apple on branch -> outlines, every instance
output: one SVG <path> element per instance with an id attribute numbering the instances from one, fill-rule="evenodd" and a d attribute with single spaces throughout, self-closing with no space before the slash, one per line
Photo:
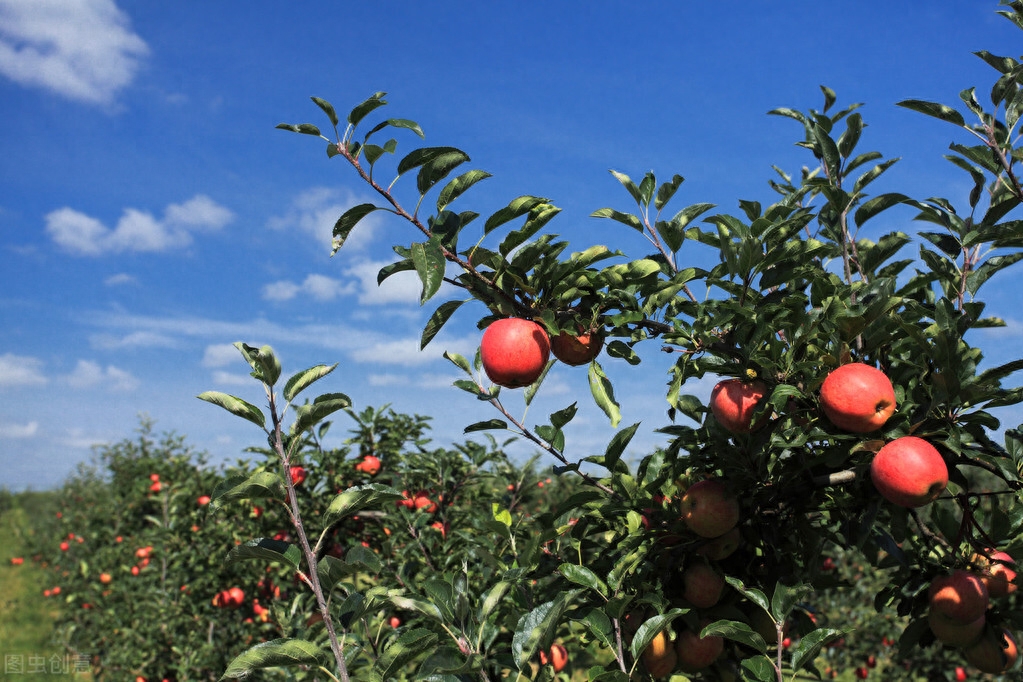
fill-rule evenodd
<path id="1" fill-rule="evenodd" d="M 914 436 L 904 436 L 886 444 L 878 451 L 871 462 L 870 471 L 871 478 L 877 490 L 886 500 L 901 507 L 912 508 L 921 507 L 935 500 L 946 488 L 949 476 L 947 466 L 941 455 L 927 440 Z"/>
<path id="2" fill-rule="evenodd" d="M 538 324 L 530 320 L 519 318 L 504 318 L 491 323 L 484 332 L 480 347 L 482 364 L 486 374 L 493 383 L 506 388 L 519 388 L 533 384 L 539 377 L 546 366 L 550 352 L 550 342 L 547 332 Z"/>
<path id="3" fill-rule="evenodd" d="M 873 366 L 862 363 L 850 363 L 839 367 L 828 374 L 820 389 L 821 406 L 827 418 L 838 428 L 855 433 L 869 433 L 881 428 L 896 410 L 896 398 L 893 386 L 887 375 Z"/>

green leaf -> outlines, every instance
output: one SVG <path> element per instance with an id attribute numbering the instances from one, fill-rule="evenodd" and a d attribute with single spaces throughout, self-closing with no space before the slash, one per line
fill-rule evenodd
<path id="1" fill-rule="evenodd" d="M 425 242 L 418 242 L 411 245 L 411 257 L 422 284 L 420 300 L 421 305 L 435 295 L 442 285 L 446 267 L 446 262 L 443 248 L 436 236 Z"/>
<path id="2" fill-rule="evenodd" d="M 216 511 L 225 503 L 239 499 L 256 499 L 265 498 L 282 499 L 285 494 L 285 487 L 283 482 L 277 474 L 269 471 L 261 471 L 247 477 L 243 475 L 229 477 L 219 484 L 211 495 L 211 501 L 209 505 L 210 514 Z"/>
<path id="3" fill-rule="evenodd" d="M 321 98 L 315 96 L 311 98 L 314 103 L 326 113 L 334 127 L 338 126 L 339 119 L 333 106 L 327 101 Z"/>
<path id="4" fill-rule="evenodd" d="M 568 563 L 564 563 L 560 565 L 558 570 L 564 578 L 571 582 L 596 591 L 607 598 L 609 592 L 607 586 L 593 571 L 586 567 Z"/>
<path id="5" fill-rule="evenodd" d="M 367 571 L 371 573 L 378 573 L 382 567 L 381 560 L 373 550 L 356 543 L 346 550 L 344 558 L 346 565 L 352 569 L 352 572 L 363 571 Z"/>
<path id="6" fill-rule="evenodd" d="M 579 591 L 571 590 L 560 593 L 554 600 L 543 603 L 521 616 L 516 626 L 512 641 L 512 652 L 513 660 L 519 670 L 526 670 L 541 647 L 546 647 L 551 641 L 560 623 L 561 618 L 569 603 L 574 600 Z"/>
<path id="7" fill-rule="evenodd" d="M 572 403 L 571 405 L 550 415 L 551 423 L 556 429 L 561 429 L 573 419 L 577 412 L 577 403 Z"/>
<path id="8" fill-rule="evenodd" d="M 957 111 L 945 105 L 921 100 L 910 99 L 898 102 L 897 105 L 917 112 L 922 113 L 959 126 L 964 126 L 965 122 L 961 114 Z"/>
<path id="9" fill-rule="evenodd" d="M 540 204 L 547 203 L 547 199 L 525 195 L 512 200 L 507 207 L 500 209 L 489 217 L 485 223 L 484 228 L 484 235 L 488 234 L 498 227 L 518 217 L 527 213 Z"/>
<path id="10" fill-rule="evenodd" d="M 275 126 L 278 129 L 283 129 L 302 134 L 317 136 L 322 136 L 319 128 L 315 125 L 306 123 L 295 125 L 293 124 L 281 123 Z"/>
<path id="11" fill-rule="evenodd" d="M 463 433 L 479 432 L 480 431 L 497 429 L 498 430 L 504 430 L 508 428 L 507 423 L 503 420 L 495 418 L 488 420 L 476 422 L 464 428 Z"/>
<path id="12" fill-rule="evenodd" d="M 856 224 L 862 227 L 865 222 L 879 214 L 885 210 L 908 200 L 910 198 L 905 195 L 897 193 L 887 193 L 876 196 L 865 202 L 858 208 L 855 214 L 855 220 Z"/>
<path id="13" fill-rule="evenodd" d="M 438 635 L 424 628 L 417 628 L 403 632 L 391 645 L 386 648 L 371 671 L 369 677 L 372 682 L 382 682 L 396 678 L 401 670 L 411 661 L 419 656 L 424 652 L 432 650 L 435 646 L 438 639 Z"/>
<path id="14" fill-rule="evenodd" d="M 840 137 L 837 144 L 840 155 L 844 158 L 848 158 L 851 154 L 859 140 L 864 127 L 862 117 L 859 113 L 854 113 L 846 119 L 847 130 Z"/>
<path id="15" fill-rule="evenodd" d="M 755 588 L 747 588 L 741 580 L 732 576 L 726 576 L 727 583 L 743 596 L 752 601 L 770 616 L 771 608 L 766 596 L 762 591 Z"/>
<path id="16" fill-rule="evenodd" d="M 777 673 L 771 659 L 765 655 L 760 655 L 749 658 L 743 659 L 741 663 L 742 668 L 747 671 L 751 679 L 760 682 L 774 682 L 777 678 Z"/>
<path id="17" fill-rule="evenodd" d="M 615 400 L 612 385 L 599 363 L 595 360 L 589 364 L 588 376 L 591 393 L 597 405 L 609 419 L 612 427 L 616 427 L 621 419 L 620 406 Z"/>
<path id="18" fill-rule="evenodd" d="M 491 177 L 491 174 L 481 170 L 471 170 L 458 176 L 447 183 L 440 193 L 437 200 L 437 212 L 439 213 L 443 211 L 457 198 L 476 183 L 487 178 Z"/>
<path id="19" fill-rule="evenodd" d="M 793 670 L 796 671 L 813 663 L 819 654 L 822 647 L 826 644 L 847 635 L 848 631 L 826 628 L 821 628 L 812 631 L 801 637 L 792 654 L 791 663 Z"/>
<path id="20" fill-rule="evenodd" d="M 233 344 L 242 354 L 252 369 L 251 376 L 269 386 L 273 386 L 279 378 L 281 373 L 281 365 L 271 347 L 267 345 L 257 348 L 241 342 L 237 342 Z"/>
<path id="21" fill-rule="evenodd" d="M 637 186 L 628 175 L 614 170 L 608 171 L 626 188 L 637 204 L 641 206 L 644 205 L 644 198 L 643 194 Z"/>
<path id="22" fill-rule="evenodd" d="M 387 119 L 377 125 L 367 133 L 364 139 L 368 139 L 373 134 L 386 127 L 392 127 L 410 130 L 422 139 L 426 136 L 417 122 L 406 119 Z"/>
<path id="23" fill-rule="evenodd" d="M 630 653 L 634 659 L 638 659 L 657 634 L 666 629 L 673 620 L 689 611 L 689 609 L 674 608 L 664 614 L 656 615 L 641 624 L 637 630 L 630 645 Z"/>
<path id="24" fill-rule="evenodd" d="M 644 226 L 638 217 L 634 215 L 621 212 L 611 208 L 601 208 L 591 214 L 591 217 L 602 218 L 608 218 L 614 220 L 641 232 L 644 232 Z"/>
<path id="25" fill-rule="evenodd" d="M 207 391 L 197 396 L 201 400 L 220 406 L 235 415 L 243 418 L 253 423 L 262 428 L 265 428 L 265 417 L 261 411 L 253 405 L 241 399 L 222 392 L 212 391 Z"/>
<path id="26" fill-rule="evenodd" d="M 220 679 L 245 677 L 257 670 L 280 667 L 292 667 L 302 665 L 316 667 L 329 665 L 330 656 L 314 643 L 305 640 L 282 638 L 255 645 L 233 659 Z"/>
<path id="27" fill-rule="evenodd" d="M 775 622 L 781 622 L 786 620 L 797 603 L 809 595 L 812 589 L 809 585 L 799 585 L 791 587 L 779 581 L 776 584 L 774 592 L 772 596 L 770 614 L 774 618 Z"/>
<path id="28" fill-rule="evenodd" d="M 975 295 L 981 286 L 992 276 L 999 271 L 1010 266 L 1023 259 L 1023 251 L 1001 256 L 994 256 L 989 258 L 978 267 L 975 271 L 970 273 L 967 277 L 966 283 L 968 292 L 972 295 Z"/>
<path id="29" fill-rule="evenodd" d="M 513 584 L 506 581 L 499 581 L 492 586 L 485 594 L 483 598 L 479 609 L 478 620 L 479 623 L 484 623 L 504 597 Z"/>
<path id="30" fill-rule="evenodd" d="M 437 183 L 444 178 L 455 168 L 465 162 L 469 161 L 470 157 L 464 152 L 457 149 L 451 148 L 448 152 L 436 156 L 423 164 L 417 177 L 417 187 L 420 195 L 424 195 Z"/>
<path id="31" fill-rule="evenodd" d="M 295 407 L 295 419 L 291 426 L 290 431 L 292 435 L 297 435 L 312 427 L 331 414 L 337 411 L 351 406 L 351 401 L 346 394 L 339 393 L 330 393 L 317 396 L 312 403 L 308 403 Z"/>
<path id="32" fill-rule="evenodd" d="M 434 311 L 423 330 L 420 342 L 420 350 L 424 349 L 436 335 L 450 318 L 456 310 L 464 304 L 467 300 L 454 300 L 443 303 Z"/>
<path id="33" fill-rule="evenodd" d="M 454 147 L 446 146 L 440 146 L 438 147 L 426 147 L 415 149 L 399 161 L 397 168 L 397 173 L 399 176 L 415 168 L 423 166 L 448 155 L 460 155 L 468 159 L 467 155 Z"/>
<path id="34" fill-rule="evenodd" d="M 616 468 L 617 464 L 628 445 L 640 426 L 640 421 L 617 432 L 610 441 L 606 449 L 604 459 L 604 466 L 613 472 Z"/>
<path id="35" fill-rule="evenodd" d="M 670 200 L 684 181 L 682 176 L 675 174 L 670 181 L 664 183 L 659 187 L 654 201 L 655 209 L 659 212 Z"/>
<path id="36" fill-rule="evenodd" d="M 748 624 L 739 621 L 719 620 L 707 625 L 700 634 L 700 638 L 714 635 L 719 636 L 753 648 L 757 651 L 763 652 L 766 648 L 766 643 L 761 635 L 754 631 Z"/>
<path id="37" fill-rule="evenodd" d="M 334 497 L 323 516 L 323 523 L 325 527 L 330 526 L 344 518 L 361 510 L 372 507 L 376 507 L 402 499 L 401 492 L 382 484 L 372 483 L 346 489 Z"/>
<path id="38" fill-rule="evenodd" d="M 331 255 L 334 255 L 343 245 L 357 223 L 370 213 L 377 210 L 382 210 L 381 208 L 369 203 L 364 203 L 349 208 L 336 222 L 333 228 L 332 235 L 332 246 Z"/>
<path id="39" fill-rule="evenodd" d="M 469 361 L 463 356 L 457 353 L 446 351 L 442 355 L 467 374 L 472 375 L 472 370 Z"/>
<path id="40" fill-rule="evenodd" d="M 284 388 L 283 395 L 286 401 L 290 402 L 303 390 L 316 381 L 331 373 L 337 366 L 337 362 L 333 365 L 318 365 L 305 370 L 294 375 L 288 380 Z"/>
<path id="41" fill-rule="evenodd" d="M 265 538 L 259 538 L 246 542 L 231 549 L 226 558 L 224 565 L 228 566 L 239 561 L 256 559 L 287 564 L 293 569 L 299 569 L 301 565 L 302 553 L 299 547 L 291 543 Z"/>
<path id="42" fill-rule="evenodd" d="M 383 98 L 386 94 L 385 92 L 376 92 L 367 99 L 352 109 L 348 116 L 348 123 L 353 126 L 357 126 L 366 115 L 377 108 L 383 106 L 387 103 Z"/>

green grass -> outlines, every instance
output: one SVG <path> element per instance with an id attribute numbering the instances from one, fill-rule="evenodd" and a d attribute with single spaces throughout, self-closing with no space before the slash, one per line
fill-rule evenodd
<path id="1" fill-rule="evenodd" d="M 30 514 L 37 514 L 49 505 L 48 494 L 28 493 L 6 498 L 0 508 L 0 679 L 6 680 L 27 679 L 37 681 L 51 681 L 90 680 L 92 675 L 84 673 L 73 674 L 75 663 L 55 639 L 54 620 L 59 613 L 60 602 L 53 598 L 45 598 L 42 591 L 48 587 L 46 573 L 27 557 L 26 536 Z M 11 564 L 11 557 L 25 558 L 25 563 L 17 567 Z M 21 662 L 21 673 L 11 667 L 16 662 Z"/>

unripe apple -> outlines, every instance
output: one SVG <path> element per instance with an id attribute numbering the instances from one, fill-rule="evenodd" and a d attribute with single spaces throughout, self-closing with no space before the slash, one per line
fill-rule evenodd
<path id="1" fill-rule="evenodd" d="M 573 335 L 563 331 L 550 340 L 551 351 L 558 360 L 570 366 L 577 366 L 588 364 L 601 352 L 605 340 L 600 332 L 589 332 Z"/>
<path id="2" fill-rule="evenodd" d="M 753 417 L 759 402 L 767 392 L 767 386 L 761 380 L 747 381 L 736 378 L 721 381 L 713 388 L 710 399 L 710 406 L 713 416 L 722 427 L 734 434 L 748 434 L 762 427 L 770 413 L 765 413 L 754 424 Z"/>
<path id="3" fill-rule="evenodd" d="M 977 574 L 959 569 L 950 574 L 936 576 L 931 583 L 928 593 L 931 612 L 937 613 L 961 624 L 971 623 L 984 616 L 989 604 L 989 594 L 983 582 Z"/>
<path id="4" fill-rule="evenodd" d="M 676 640 L 675 647 L 678 668 L 687 673 L 694 673 L 711 665 L 723 653 L 724 641 L 722 637 L 714 635 L 701 638 L 698 633 L 687 629 L 679 632 Z M 709 621 L 701 622 L 701 628 L 707 625 Z"/>
<path id="5" fill-rule="evenodd" d="M 714 606 L 719 600 L 725 585 L 725 578 L 706 561 L 697 561 L 688 566 L 682 574 L 684 588 L 683 597 L 696 608 L 705 609 Z"/>
<path id="6" fill-rule="evenodd" d="M 937 639 L 943 643 L 951 646 L 964 647 L 970 646 L 978 641 L 984 630 L 986 622 L 986 615 L 982 615 L 979 619 L 966 623 L 948 618 L 937 611 L 931 610 L 928 615 L 928 620 L 930 628 Z"/>
<path id="7" fill-rule="evenodd" d="M 967 661 L 978 668 L 983 672 L 993 674 L 1000 674 L 1013 666 L 1018 655 L 1017 645 L 1014 636 L 1010 631 L 1004 629 L 999 632 L 989 630 L 976 644 L 963 650 Z"/>
<path id="8" fill-rule="evenodd" d="M 872 366 L 862 363 L 851 363 L 841 366 L 829 373 L 820 389 L 821 406 L 828 419 L 838 428 L 855 433 L 869 433 L 882 427 L 896 410 L 896 397 L 890 380 L 883 372 Z"/>
<path id="9" fill-rule="evenodd" d="M 937 498 L 946 488 L 948 481 L 948 469 L 940 453 L 926 440 L 913 436 L 904 436 L 888 443 L 879 450 L 872 460 L 870 470 L 872 480 L 879 493 L 888 501 L 902 507 L 913 508 L 925 505 Z"/>
<path id="10" fill-rule="evenodd" d="M 485 372 L 493 383 L 506 388 L 519 388 L 533 384 L 543 371 L 549 358 L 550 350 L 549 338 L 543 327 L 533 321 L 520 318 L 505 318 L 496 321 L 489 325 L 484 332 L 481 342 L 481 359 Z"/>
<path id="11" fill-rule="evenodd" d="M 736 526 L 739 520 L 739 506 L 737 501 L 719 479 L 706 479 L 693 484 L 686 491 L 681 501 L 682 518 L 689 530 L 703 538 L 718 538 Z"/>

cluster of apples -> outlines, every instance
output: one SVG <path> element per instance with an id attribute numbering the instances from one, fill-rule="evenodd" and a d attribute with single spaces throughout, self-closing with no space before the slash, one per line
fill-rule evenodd
<path id="1" fill-rule="evenodd" d="M 581 330 L 576 336 L 563 331 L 552 340 L 545 329 L 534 321 L 522 318 L 504 318 L 491 323 L 484 332 L 480 345 L 481 359 L 485 373 L 494 384 L 507 388 L 519 388 L 531 385 L 540 377 L 552 353 L 560 361 L 571 366 L 587 365 L 600 353 L 605 340 L 599 332 Z"/>
<path id="2" fill-rule="evenodd" d="M 948 482 L 948 470 L 944 459 L 934 446 L 924 439 L 916 436 L 903 436 L 890 441 L 875 454 L 870 467 L 871 479 L 879 494 L 893 504 L 908 508 L 921 507 L 933 501 L 945 490 Z M 897 406 L 894 388 L 888 377 L 879 369 L 864 363 L 848 363 L 828 373 L 820 389 L 820 404 L 825 416 L 837 428 L 852 433 L 867 434 L 879 430 L 895 412 Z M 771 415 L 766 410 L 754 421 L 754 415 L 760 401 L 767 393 L 769 387 L 761 380 L 726 379 L 718 383 L 712 391 L 710 405 L 712 413 L 722 427 L 734 434 L 750 434 L 764 425 Z"/>
<path id="3" fill-rule="evenodd" d="M 220 608 L 238 608 L 244 604 L 245 594 L 241 588 L 236 586 L 223 590 L 214 595 L 211 601 L 213 606 Z"/>
<path id="4" fill-rule="evenodd" d="M 975 556 L 973 561 L 983 567 L 978 572 L 961 569 L 933 578 L 928 591 L 929 609 L 928 618 L 930 627 L 936 638 L 943 643 L 961 649 L 967 661 L 986 673 L 997 674 L 1006 671 L 1015 663 L 1018 653 L 1015 636 L 1008 629 L 991 627 L 986 620 L 991 597 L 1004 597 L 1017 589 L 1013 581 L 1017 574 L 1004 564 L 1013 560 L 1005 552 L 991 552 L 989 557 Z"/>

